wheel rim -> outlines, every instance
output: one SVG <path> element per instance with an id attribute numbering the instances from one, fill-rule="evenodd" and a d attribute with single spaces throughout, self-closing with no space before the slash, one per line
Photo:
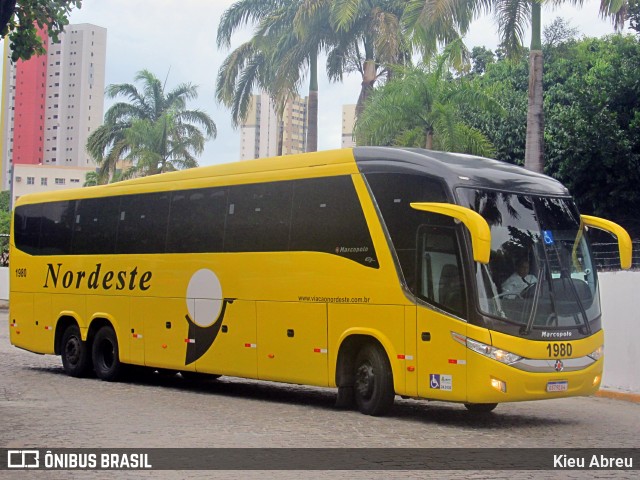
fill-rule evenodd
<path id="1" fill-rule="evenodd" d="M 65 348 L 65 356 L 68 363 L 72 365 L 77 365 L 80 359 L 81 353 L 81 345 L 79 339 L 74 336 L 68 339 Z"/>
<path id="2" fill-rule="evenodd" d="M 375 382 L 375 376 L 373 368 L 369 362 L 361 364 L 356 373 L 355 390 L 360 398 L 367 400 L 371 398 L 374 390 Z"/>

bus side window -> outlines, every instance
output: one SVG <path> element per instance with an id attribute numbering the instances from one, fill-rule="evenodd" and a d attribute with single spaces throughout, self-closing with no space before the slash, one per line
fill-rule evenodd
<path id="1" fill-rule="evenodd" d="M 72 249 L 72 254 L 113 254 L 115 250 L 115 245 L 118 223 L 118 208 L 121 197 L 107 197 L 103 198 L 84 199 L 77 202 L 76 212 L 73 226 Z"/>
<path id="2" fill-rule="evenodd" d="M 328 253 L 338 255 L 372 268 L 378 268 L 377 257 L 362 208 L 351 177 L 347 176 L 338 176 L 334 177 L 300 180 L 295 182 L 293 201 L 290 251 L 311 251 Z"/>
<path id="3" fill-rule="evenodd" d="M 71 245 L 75 213 L 76 201 L 63 201 L 61 202 L 51 202 L 43 204 L 43 212 L 41 229 L 40 234 L 42 238 L 46 239 L 46 248 L 41 246 L 39 255 L 67 255 L 71 253 Z"/>
<path id="4" fill-rule="evenodd" d="M 42 204 L 36 204 L 34 205 L 26 205 L 17 207 L 15 211 L 14 226 L 15 243 L 17 248 L 29 254 L 38 254 L 40 232 L 42 219 Z"/>
<path id="5" fill-rule="evenodd" d="M 224 242 L 224 252 L 262 252 L 287 251 L 288 247 L 291 213 L 292 182 L 285 181 L 257 184 L 230 186 Z"/>
<path id="6" fill-rule="evenodd" d="M 172 193 L 166 253 L 205 252 L 221 252 L 223 247 L 224 229 L 227 204 L 227 189 L 223 187 L 178 191 Z"/>
<path id="7" fill-rule="evenodd" d="M 164 252 L 168 218 L 170 196 L 168 192 L 131 195 L 121 197 L 117 239 L 116 253 L 122 254 L 139 253 L 155 253 Z"/>
<path id="8" fill-rule="evenodd" d="M 419 296 L 425 300 L 446 311 L 466 319 L 466 297 L 458 246 L 455 229 L 446 227 L 436 227 L 424 225 L 418 231 L 418 242 L 420 255 L 419 260 Z"/>

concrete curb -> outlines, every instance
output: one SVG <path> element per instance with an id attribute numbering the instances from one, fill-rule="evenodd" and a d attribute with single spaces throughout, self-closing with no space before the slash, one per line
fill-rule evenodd
<path id="1" fill-rule="evenodd" d="M 595 393 L 595 396 L 599 397 L 612 399 L 630 402 L 635 403 L 640 403 L 640 393 L 623 392 L 619 391 L 602 389 Z"/>

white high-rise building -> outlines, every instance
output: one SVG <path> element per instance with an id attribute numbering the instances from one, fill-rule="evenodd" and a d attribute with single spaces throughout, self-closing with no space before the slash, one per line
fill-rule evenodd
<path id="1" fill-rule="evenodd" d="M 89 24 L 70 25 L 62 36 L 60 44 L 50 44 L 48 59 L 44 155 L 43 165 L 52 165 L 82 167 L 95 167 L 95 163 L 89 156 L 85 148 L 89 134 L 102 124 L 103 118 L 105 79 L 106 47 L 106 29 Z"/>
<path id="2" fill-rule="evenodd" d="M 353 131 L 355 123 L 356 113 L 356 105 L 355 104 L 351 105 L 343 105 L 342 110 L 342 139 L 341 144 L 342 148 L 350 148 L 355 146 L 355 143 L 353 135 Z"/>
<path id="3" fill-rule="evenodd" d="M 247 119 L 241 126 L 241 138 L 240 159 L 243 160 L 275 156 L 279 154 L 279 144 L 281 144 L 281 154 L 284 155 L 304 152 L 306 148 L 307 116 L 307 98 L 297 97 L 289 101 L 286 105 L 281 119 L 279 122 L 273 102 L 267 94 L 264 93 L 252 96 Z"/>

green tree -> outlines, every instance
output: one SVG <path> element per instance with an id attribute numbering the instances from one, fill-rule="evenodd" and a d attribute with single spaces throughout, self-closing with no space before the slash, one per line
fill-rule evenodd
<path id="1" fill-rule="evenodd" d="M 640 36 L 640 0 L 628 0 L 628 8 L 629 28 L 635 31 Z"/>
<path id="2" fill-rule="evenodd" d="M 495 158 L 499 160 L 514 164 L 523 165 L 525 147 L 527 108 L 528 70 L 528 60 L 526 52 L 522 52 L 519 58 L 510 59 L 502 58 L 489 65 L 483 75 L 471 75 L 471 81 L 474 88 L 485 91 L 498 101 L 503 109 L 503 115 L 497 116 L 473 104 L 469 104 L 461 106 L 463 116 L 469 124 L 483 132 L 495 147 Z"/>
<path id="3" fill-rule="evenodd" d="M 492 51 L 484 47 L 477 46 L 472 49 L 471 56 L 472 68 L 471 73 L 477 75 L 482 75 L 486 70 L 488 65 L 494 63 L 495 59 L 494 55 Z"/>
<path id="4" fill-rule="evenodd" d="M 197 99 L 197 87 L 187 83 L 178 86 L 165 94 L 165 87 L 157 77 L 145 69 L 136 75 L 135 80 L 143 85 L 140 91 L 134 84 L 121 84 L 109 85 L 106 90 L 107 97 L 114 98 L 121 96 L 125 97 L 130 101 L 114 103 L 106 113 L 104 124 L 89 136 L 87 149 L 100 167 L 98 175 L 101 182 L 114 180 L 117 163 L 125 160 L 130 166 L 124 176 L 148 175 L 197 166 L 196 155 L 202 153 L 206 140 L 216 137 L 216 125 L 209 115 L 198 109 L 187 109 L 187 101 Z"/>
<path id="5" fill-rule="evenodd" d="M 640 69 L 640 39 L 633 36 L 615 35 L 601 39 L 570 40 L 555 44 L 548 44 L 543 47 L 546 61 L 544 80 L 545 97 L 544 110 L 545 119 L 546 173 L 555 177 L 570 188 L 582 212 L 610 218 L 620 223 L 636 235 L 640 235 L 640 225 L 636 212 L 640 210 L 640 134 L 640 85 L 637 80 L 637 73 Z M 496 158 L 512 163 L 521 163 L 525 145 L 525 122 L 527 107 L 528 69 L 526 53 L 516 60 L 501 59 L 488 67 L 484 75 L 473 77 L 472 82 L 476 88 L 490 90 L 503 106 L 507 114 L 499 119 L 480 108 L 469 105 L 464 107 L 464 116 L 470 124 L 483 132 L 496 147 Z"/>
<path id="6" fill-rule="evenodd" d="M 516 54 L 521 50 L 524 33 L 527 27 L 531 27 L 531 40 L 529 56 L 529 80 L 525 158 L 524 162 L 525 168 L 538 172 L 544 172 L 544 123 L 543 100 L 543 58 L 541 29 L 542 19 L 542 4 L 544 0 L 489 0 L 489 5 L 485 2 L 479 2 L 478 8 L 482 9 L 487 7 L 495 12 L 499 28 L 499 34 L 508 54 Z M 600 11 L 602 15 L 612 17 L 617 28 L 623 27 L 624 11 L 623 5 L 626 0 L 601 0 Z M 573 4 L 581 3 L 581 0 L 570 0 Z"/>
<path id="7" fill-rule="evenodd" d="M 327 73 L 330 80 L 341 82 L 345 74 L 358 72 L 362 79 L 360 92 L 356 106 L 356 117 L 362 113 L 366 101 L 378 80 L 387 76 L 389 72 L 388 67 L 397 64 L 408 64 L 410 57 L 410 49 L 401 21 L 405 6 L 405 2 L 390 0 L 307 0 L 308 2 L 321 4 L 328 8 L 330 27 L 336 32 L 338 41 L 328 49 Z"/>
<path id="8" fill-rule="evenodd" d="M 614 35 L 601 39 L 587 39 L 569 44 L 553 53 L 545 74 L 545 114 L 548 118 L 545 139 L 547 146 L 547 172 L 561 180 L 570 189 L 582 211 L 616 220 L 640 235 L 640 222 L 637 217 L 640 205 L 640 86 L 637 75 L 640 70 L 640 39 L 631 35 Z"/>
<path id="9" fill-rule="evenodd" d="M 305 17 L 306 2 L 302 0 L 240 0 L 232 5 L 223 15 L 217 33 L 217 43 L 219 47 L 229 47 L 233 33 L 239 28 L 249 23 L 257 26 L 253 37 L 230 53 L 223 63 L 218 75 L 216 89 L 217 99 L 231 109 L 233 125 L 238 126 L 246 117 L 255 86 L 269 93 L 276 101 L 278 112 L 282 111 L 288 99 L 297 93 L 308 69 L 309 78 L 307 151 L 317 151 L 318 93 L 317 61 L 322 47 L 330 41 L 327 37 L 333 33 L 324 27 L 321 15 L 316 15 L 309 22 L 300 22 L 299 19 Z"/>
<path id="10" fill-rule="evenodd" d="M 73 8 L 81 8 L 82 0 L 0 0 L 0 37 L 8 36 L 12 52 L 11 58 L 14 62 L 20 59 L 27 60 L 34 55 L 40 55 L 46 52 L 43 40 L 38 33 L 37 28 L 44 29 L 54 42 L 58 42 L 60 34 L 68 23 L 68 18 Z"/>
<path id="11" fill-rule="evenodd" d="M 356 122 L 355 133 L 358 140 L 367 144 L 410 146 L 483 155 L 492 155 L 494 150 L 487 138 L 478 130 L 465 123 L 461 114 L 461 106 L 471 103 L 495 114 L 500 112 L 500 107 L 490 97 L 480 90 L 472 88 L 468 81 L 451 79 L 446 67 L 445 56 L 440 56 L 429 65 L 417 67 L 401 68 L 394 70 L 393 78 L 373 92 L 363 112 Z"/>
<path id="12" fill-rule="evenodd" d="M 7 266 L 8 262 L 8 257 L 9 239 L 11 219 L 10 202 L 10 191 L 2 191 L 0 194 L 0 266 Z"/>
<path id="13" fill-rule="evenodd" d="M 331 27 L 337 34 L 338 42 L 328 50 L 327 71 L 330 80 L 342 81 L 344 74 L 357 72 L 362 76 L 361 88 L 356 107 L 356 117 L 361 114 L 369 97 L 377 81 L 389 78 L 392 73 L 392 67 L 399 65 L 410 65 L 412 53 L 421 52 L 425 63 L 429 62 L 437 52 L 439 46 L 451 45 L 446 51 L 455 68 L 460 69 L 468 60 L 468 53 L 460 39 L 460 32 L 465 32 L 468 25 L 463 22 L 472 18 L 463 16 L 463 8 L 455 8 L 459 16 L 443 15 L 431 15 L 426 6 L 434 4 L 423 0 L 306 0 L 310 3 L 327 5 L 329 9 L 329 19 Z"/>

